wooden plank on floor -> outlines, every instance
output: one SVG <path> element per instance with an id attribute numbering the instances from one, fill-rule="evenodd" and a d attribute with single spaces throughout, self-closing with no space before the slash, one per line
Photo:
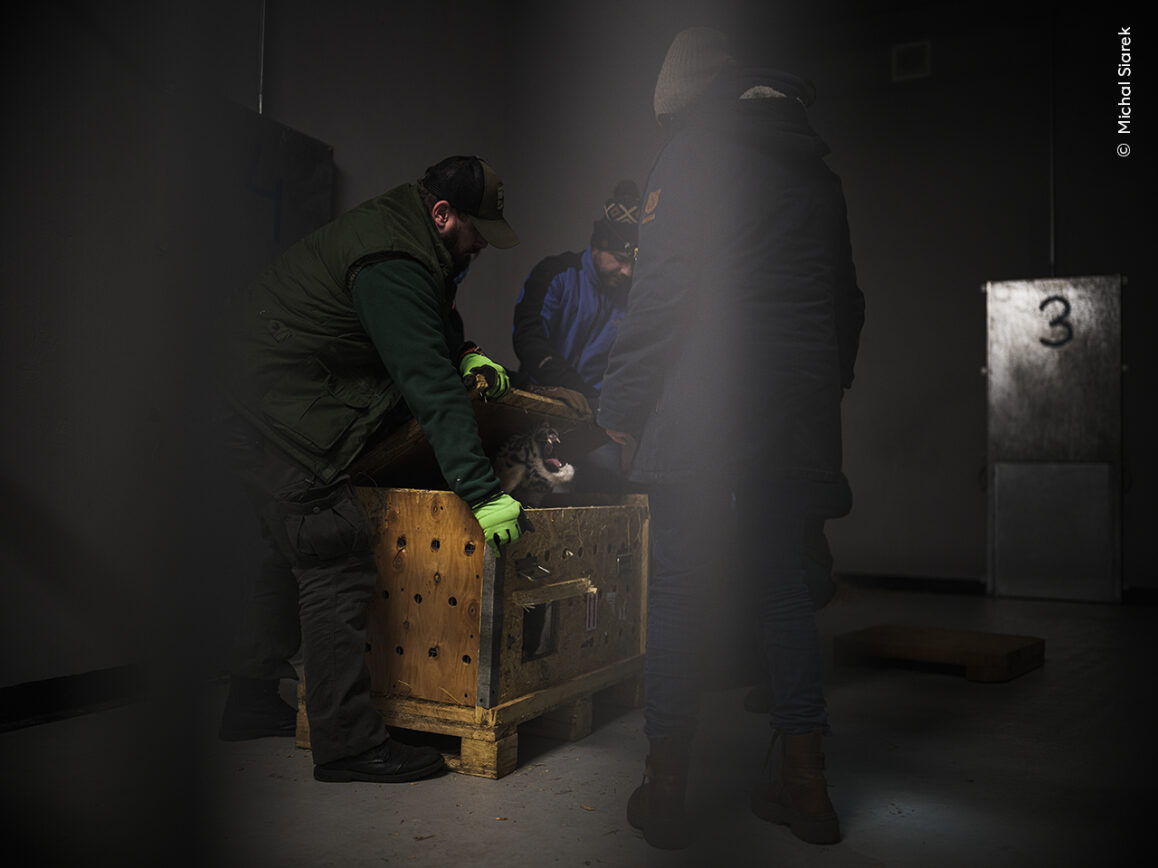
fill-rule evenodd
<path id="1" fill-rule="evenodd" d="M 865 659 L 890 660 L 960 667 L 969 681 L 994 682 L 1007 681 L 1043 665 L 1045 641 L 1037 637 L 924 626 L 885 624 L 835 636 L 834 642 L 836 663 L 846 664 Z"/>

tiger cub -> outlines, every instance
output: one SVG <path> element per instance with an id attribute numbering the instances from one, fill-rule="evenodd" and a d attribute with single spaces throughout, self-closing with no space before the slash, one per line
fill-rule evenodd
<path id="1" fill-rule="evenodd" d="M 492 463 L 499 478 L 502 489 L 525 506 L 535 507 L 540 505 L 548 494 L 568 492 L 575 473 L 574 466 L 559 459 L 555 454 L 561 440 L 555 428 L 544 419 L 531 429 L 514 434 L 501 444 L 495 454 Z"/>

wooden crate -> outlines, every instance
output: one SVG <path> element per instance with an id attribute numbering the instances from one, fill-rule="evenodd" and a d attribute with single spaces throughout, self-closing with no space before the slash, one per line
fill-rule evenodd
<path id="1" fill-rule="evenodd" d="M 379 576 L 368 614 L 367 653 L 372 698 L 388 726 L 459 737 L 462 750 L 448 762 L 457 771 L 498 779 L 516 768 L 518 726 L 536 719 L 544 731 L 565 738 L 580 738 L 590 731 L 594 695 L 618 685 L 637 701 L 643 661 L 648 550 L 647 498 L 634 494 L 609 505 L 555 507 L 527 510 L 534 527 L 496 558 L 482 542 L 480 529 L 467 505 L 449 491 L 365 487 L 357 489 L 375 526 L 375 555 Z M 308 746 L 308 722 L 300 713 L 298 745 Z"/>
<path id="2" fill-rule="evenodd" d="M 962 669 L 966 678 L 971 681 L 990 682 L 1008 681 L 1044 664 L 1044 640 L 1035 637 L 976 631 L 905 625 L 886 624 L 839 635 L 834 638 L 835 661 L 839 664 L 854 663 L 863 659 L 903 661 Z"/>

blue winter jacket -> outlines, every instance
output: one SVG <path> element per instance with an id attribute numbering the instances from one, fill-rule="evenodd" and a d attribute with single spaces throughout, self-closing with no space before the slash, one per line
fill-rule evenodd
<path id="1" fill-rule="evenodd" d="M 627 288 L 613 290 L 600 283 L 592 258 L 591 248 L 582 253 L 568 252 L 545 258 L 531 270 L 514 309 L 513 345 L 522 371 L 536 384 L 569 388 L 593 398 L 598 395 L 618 322 L 626 311 Z"/>

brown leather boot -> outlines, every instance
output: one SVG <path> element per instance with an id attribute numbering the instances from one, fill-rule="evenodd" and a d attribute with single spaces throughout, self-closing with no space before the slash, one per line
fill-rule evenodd
<path id="1" fill-rule="evenodd" d="M 818 727 L 807 734 L 774 733 L 768 756 L 770 776 L 769 781 L 755 786 L 751 796 L 751 808 L 756 815 L 770 822 L 787 825 L 799 839 L 816 844 L 832 844 L 840 841 L 838 817 L 827 793 L 827 783 L 823 773 L 825 762 L 821 747 L 822 729 Z M 779 776 L 771 774 L 773 751 L 777 738 L 782 742 Z"/>
<path id="2" fill-rule="evenodd" d="M 645 839 L 651 846 L 661 849 L 683 849 L 691 843 L 691 835 L 684 806 L 690 749 L 689 740 L 681 738 L 669 738 L 659 742 L 651 742 L 645 768 L 644 781 L 630 795 L 627 806 L 627 818 L 630 825 L 642 831 Z"/>

